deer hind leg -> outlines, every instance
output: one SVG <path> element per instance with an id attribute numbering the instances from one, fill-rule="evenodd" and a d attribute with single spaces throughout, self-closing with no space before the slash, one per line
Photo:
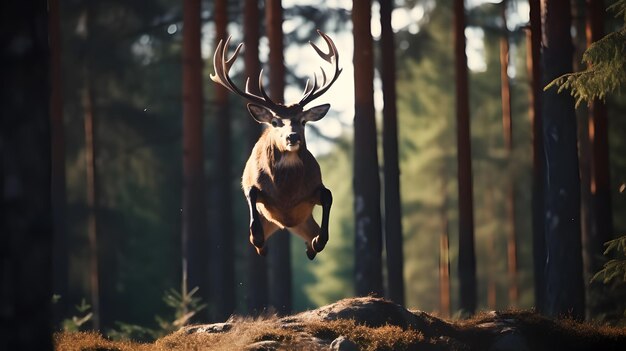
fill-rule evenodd
<path id="1" fill-rule="evenodd" d="M 306 247 L 306 251 L 307 257 L 311 260 L 313 260 L 318 252 L 313 248 L 313 239 L 319 236 L 320 230 L 319 226 L 311 215 L 302 223 L 295 227 L 288 228 L 291 232 L 299 236 L 304 239 Z"/>
<path id="2" fill-rule="evenodd" d="M 330 209 L 331 209 L 333 199 L 331 191 L 323 186 L 320 187 L 319 194 L 319 203 L 322 207 L 322 222 L 320 231 L 318 236 L 312 239 L 312 245 L 313 249 L 317 252 L 321 252 L 324 248 L 329 238 L 328 230 Z"/>

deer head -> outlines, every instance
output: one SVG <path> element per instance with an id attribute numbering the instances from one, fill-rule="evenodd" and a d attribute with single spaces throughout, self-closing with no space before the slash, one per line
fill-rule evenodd
<path id="1" fill-rule="evenodd" d="M 259 89 L 260 95 L 250 92 L 249 85 L 249 76 L 246 82 L 245 92 L 238 88 L 229 77 L 229 71 L 244 44 L 239 44 L 231 57 L 226 60 L 226 50 L 230 41 L 230 36 L 224 43 L 220 40 L 214 55 L 214 66 L 215 74 L 210 75 L 211 79 L 232 92 L 244 97 L 250 102 L 247 106 L 249 112 L 257 122 L 265 124 L 270 128 L 268 135 L 279 150 L 283 152 L 296 152 L 302 147 L 306 147 L 304 132 L 304 127 L 307 122 L 317 121 L 323 118 L 331 107 L 328 103 L 305 110 L 306 105 L 326 92 L 337 79 L 342 71 L 339 67 L 337 50 L 332 40 L 325 34 L 318 30 L 318 34 L 325 40 L 328 46 L 329 52 L 325 53 L 314 44 L 309 42 L 318 55 L 327 62 L 334 65 L 334 75 L 328 80 L 325 71 L 321 67 L 322 81 L 320 86 L 315 72 L 313 85 L 307 80 L 303 94 L 299 102 L 291 105 L 273 102 L 265 91 L 263 84 L 263 69 L 259 74 Z"/>

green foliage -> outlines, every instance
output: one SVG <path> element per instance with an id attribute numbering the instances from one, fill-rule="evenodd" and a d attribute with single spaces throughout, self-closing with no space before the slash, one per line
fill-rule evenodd
<path id="1" fill-rule="evenodd" d="M 612 258 L 605 263 L 602 269 L 593 276 L 592 281 L 600 281 L 605 285 L 606 289 L 604 293 L 609 295 L 612 302 L 601 315 L 596 317 L 607 323 L 624 326 L 626 323 L 626 305 L 623 300 L 624 293 L 626 293 L 626 235 L 625 235 L 605 243 L 606 248 L 604 255 Z"/>
<path id="2" fill-rule="evenodd" d="M 619 0 L 615 2 L 615 3 L 608 7 L 608 10 L 611 10 L 616 12 L 616 17 L 621 16 L 619 15 L 623 16 L 624 23 L 625 21 L 626 23 L 626 0 Z"/>
<path id="3" fill-rule="evenodd" d="M 181 292 L 174 289 L 171 289 L 165 293 L 163 300 L 167 306 L 174 309 L 174 319 L 171 321 L 158 317 L 157 320 L 162 330 L 170 332 L 176 330 L 185 325 L 199 312 L 206 308 L 206 304 L 202 303 L 201 298 L 193 296 L 200 289 L 196 287 L 187 292 L 184 286 Z"/>
<path id="4" fill-rule="evenodd" d="M 78 314 L 71 317 L 62 321 L 62 327 L 64 331 L 69 332 L 76 332 L 82 330 L 82 328 L 87 322 L 91 321 L 94 313 L 90 311 L 92 306 L 86 303 L 86 300 L 83 298 L 80 305 L 75 305 L 75 308 Z"/>
<path id="5" fill-rule="evenodd" d="M 595 274 L 592 280 L 600 280 L 604 283 L 607 284 L 615 280 L 620 280 L 626 283 L 626 235 L 625 235 L 616 239 L 609 241 L 605 244 L 606 248 L 604 254 L 609 255 L 614 254 L 615 258 L 609 260 L 599 272 Z"/>
<path id="6" fill-rule="evenodd" d="M 614 91 L 626 83 L 626 27 L 621 30 L 611 33 L 594 43 L 584 52 L 582 60 L 587 66 L 587 70 L 566 74 L 555 79 L 544 88 L 546 90 L 556 86 L 559 92 L 567 89 L 576 100 L 576 107 L 583 101 L 590 102 L 596 98 L 605 99 L 606 95 Z M 623 15 L 626 22 L 626 0 L 620 0 L 608 8 L 617 11 L 617 15 Z"/>
<path id="7" fill-rule="evenodd" d="M 152 341 L 171 333 L 188 324 L 192 318 L 207 307 L 207 304 L 203 303 L 201 298 L 194 296 L 198 290 L 198 286 L 188 291 L 184 282 L 180 292 L 173 288 L 166 291 L 163 296 L 163 302 L 169 307 L 174 310 L 173 316 L 169 318 L 165 318 L 157 315 L 155 318 L 159 327 L 154 329 L 134 324 L 117 321 L 116 324 L 117 329 L 108 330 L 107 335 L 114 340 L 125 340 Z"/>

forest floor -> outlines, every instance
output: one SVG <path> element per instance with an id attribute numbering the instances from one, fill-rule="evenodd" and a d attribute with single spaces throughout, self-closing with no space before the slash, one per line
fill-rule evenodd
<path id="1" fill-rule="evenodd" d="M 224 323 L 187 326 L 152 343 L 146 343 L 111 341 L 94 332 L 61 333 L 55 334 L 55 350 L 60 351 L 79 351 L 93 350 L 104 351 L 219 350 L 407 350 L 491 350 L 495 351 L 552 350 L 626 350 L 626 329 L 581 323 L 568 319 L 550 319 L 528 311 L 487 312 L 465 320 L 444 320 L 419 311 L 409 311 L 398 305 L 382 299 L 367 297 L 347 299 L 313 310 L 286 317 L 268 317 L 256 318 L 234 317 Z"/>

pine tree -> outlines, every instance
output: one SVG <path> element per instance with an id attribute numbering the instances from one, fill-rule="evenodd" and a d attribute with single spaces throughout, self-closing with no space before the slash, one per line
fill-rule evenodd
<path id="1" fill-rule="evenodd" d="M 611 33 L 589 46 L 583 55 L 583 62 L 587 64 L 587 69 L 579 72 L 564 74 L 553 80 L 546 86 L 546 90 L 556 86 L 559 92 L 569 89 L 571 94 L 576 100 L 576 107 L 583 101 L 590 102 L 595 98 L 605 99 L 606 95 L 614 91 L 626 82 L 626 25 L 619 30 Z M 620 0 L 608 8 L 614 10 L 618 15 L 622 15 L 626 22 L 626 0 Z"/>
<path id="2" fill-rule="evenodd" d="M 352 16 L 353 23 L 354 49 L 355 110 L 354 127 L 354 152 L 355 240 L 355 291 L 358 296 L 365 296 L 371 293 L 383 297 L 382 268 L 382 246 L 380 202 L 380 184 L 378 172 L 377 140 L 373 92 L 374 67 L 373 62 L 373 42 L 370 29 L 371 9 L 371 1 L 354 0 Z"/>

